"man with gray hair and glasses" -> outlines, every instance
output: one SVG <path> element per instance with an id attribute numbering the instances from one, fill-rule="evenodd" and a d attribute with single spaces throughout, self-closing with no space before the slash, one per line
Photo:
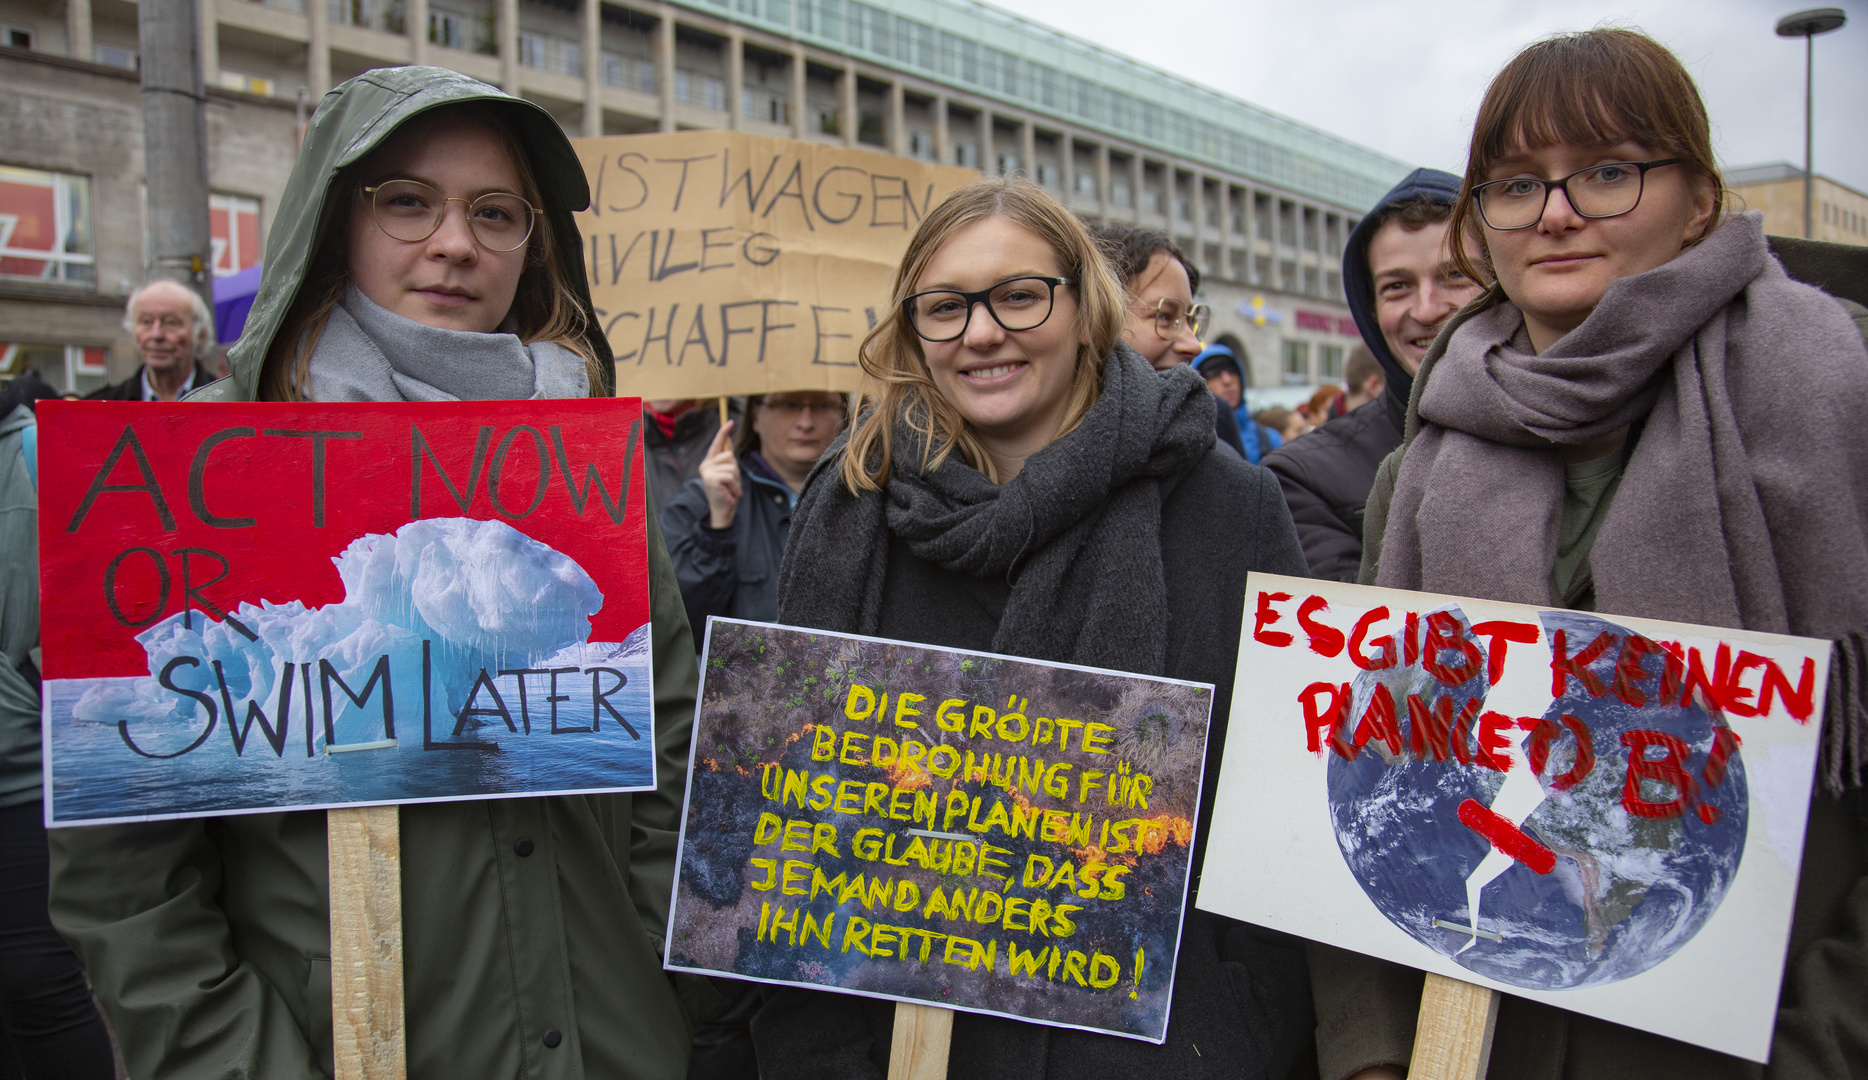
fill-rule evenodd
<path id="1" fill-rule="evenodd" d="M 159 279 L 148 282 L 130 294 L 123 325 L 133 336 L 142 364 L 131 378 L 86 395 L 95 400 L 174 401 L 215 379 L 203 363 L 211 354 L 215 344 L 212 317 L 208 306 L 196 292 L 173 280 Z"/>

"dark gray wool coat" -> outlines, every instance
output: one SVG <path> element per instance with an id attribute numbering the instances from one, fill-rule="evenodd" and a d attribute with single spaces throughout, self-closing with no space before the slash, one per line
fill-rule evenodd
<path id="1" fill-rule="evenodd" d="M 1283 1079 L 1307 1051 L 1313 1028 L 1301 942 L 1196 910 L 1190 896 L 1180 949 L 1167 1042 L 1162 1045 L 964 1013 L 955 1016 L 948 1075 L 982 1079 L 1223 1077 Z M 1248 571 L 1304 576 L 1306 567 L 1282 495 L 1270 473 L 1216 447 L 1209 413 L 1184 416 L 1204 429 L 1205 450 L 1189 456 L 1191 464 L 1162 479 L 1159 534 L 1166 589 L 1165 610 L 1136 613 L 1166 628 L 1165 676 L 1216 685 L 1199 831 L 1203 834 L 1224 745 Z M 894 1007 L 893 1003 L 795 989 L 778 989 L 752 1024 L 763 1080 L 886 1077 Z M 888 532 L 879 632 L 885 636 L 959 648 L 989 650 L 1012 591 L 1004 577 L 974 577 L 917 557 L 899 536 Z M 809 488 L 791 535 L 794 550 L 811 530 Z M 810 483 L 838 483 L 835 447 Z M 1210 394 L 1189 378 L 1201 400 L 1210 409 Z M 781 590 L 781 618 L 794 616 Z M 1203 851 L 1195 846 L 1195 888 Z"/>

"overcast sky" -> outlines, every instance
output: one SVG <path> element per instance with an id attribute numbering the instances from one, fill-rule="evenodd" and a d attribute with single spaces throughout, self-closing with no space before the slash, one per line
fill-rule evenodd
<path id="1" fill-rule="evenodd" d="M 1460 4 L 1354 0 L 993 0 L 1006 8 L 1405 161 L 1462 172 L 1472 123 L 1487 83 L 1521 47 L 1551 33 L 1609 24 L 1641 29 L 1673 49 L 1695 77 L 1709 108 L 1716 150 L 1725 168 L 1784 160 L 1800 166 L 1803 156 L 1804 41 L 1775 37 L 1775 20 L 1808 4 L 1762 0 L 1517 0 Z M 1868 193 L 1868 0 L 1837 3 L 1850 17 L 1844 28 L 1815 39 L 1815 171 Z"/>

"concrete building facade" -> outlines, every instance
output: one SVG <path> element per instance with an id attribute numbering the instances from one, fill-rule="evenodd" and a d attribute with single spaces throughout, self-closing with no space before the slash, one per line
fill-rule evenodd
<path id="1" fill-rule="evenodd" d="M 628 0 L 201 0 L 218 273 L 253 264 L 290 168 L 302 110 L 335 83 L 373 67 L 417 62 L 444 65 L 544 104 L 573 136 L 717 127 L 863 147 L 1001 172 L 1022 171 L 1084 215 L 1147 225 L 1173 234 L 1208 278 L 1201 296 L 1216 312 L 1208 337 L 1244 351 L 1255 388 L 1300 388 L 1340 380 L 1343 358 L 1357 337 L 1343 299 L 1339 255 L 1360 214 L 1408 168 L 1405 164 L 1000 10 L 968 0 Z M 134 352 L 118 326 L 124 294 L 141 278 L 141 151 L 135 4 L 127 0 L 0 0 L 0 91 L 19 106 L 0 114 L 0 199 L 9 180 L 52 191 L 46 244 L 25 248 L 0 240 L 0 374 L 29 361 L 80 390 L 134 369 Z"/>
<path id="2" fill-rule="evenodd" d="M 1724 177 L 1728 187 L 1737 195 L 1741 208 L 1762 210 L 1766 234 L 1803 237 L 1805 186 L 1803 169 L 1781 162 L 1726 170 Z M 1813 178 L 1812 191 L 1811 239 L 1868 247 L 1868 195 L 1816 173 Z"/>

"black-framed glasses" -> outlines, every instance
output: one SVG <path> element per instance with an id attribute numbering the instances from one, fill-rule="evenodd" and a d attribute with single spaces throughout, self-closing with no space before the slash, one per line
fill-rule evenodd
<path id="1" fill-rule="evenodd" d="M 1152 319 L 1157 336 L 1166 341 L 1172 341 L 1179 336 L 1184 323 L 1197 338 L 1208 323 L 1211 313 L 1210 306 L 1203 304 L 1196 304 L 1189 307 L 1173 297 L 1158 300 L 1153 311 L 1147 315 Z"/>
<path id="2" fill-rule="evenodd" d="M 1612 162 L 1579 170 L 1557 181 L 1518 176 L 1474 185 L 1473 195 L 1485 225 L 1500 232 L 1532 227 L 1543 215 L 1551 189 L 1562 188 L 1571 208 L 1580 216 L 1593 219 L 1608 218 L 1627 214 L 1637 207 L 1643 193 L 1646 174 L 1649 170 L 1680 163 L 1681 159 L 1673 158 L 1642 162 Z"/>
<path id="3" fill-rule="evenodd" d="M 992 318 L 1005 330 L 1014 332 L 1034 329 L 1043 324 L 1053 311 L 1055 287 L 1075 284 L 1074 279 L 1061 277 L 1022 276 L 1004 280 L 979 291 L 932 290 L 910 295 L 902 301 L 904 315 L 918 336 L 930 342 L 940 343 L 958 339 L 966 332 L 974 306 L 984 304 Z"/>
<path id="4" fill-rule="evenodd" d="M 414 243 L 425 240 L 439 229 L 448 203 L 458 201 L 467 204 L 467 220 L 477 244 L 492 252 L 510 252 L 526 244 L 539 211 L 520 196 L 509 192 L 489 192 L 471 200 L 458 197 L 445 197 L 433 186 L 414 180 L 391 180 L 360 189 L 369 202 L 373 221 L 383 233 L 398 241 Z"/>

